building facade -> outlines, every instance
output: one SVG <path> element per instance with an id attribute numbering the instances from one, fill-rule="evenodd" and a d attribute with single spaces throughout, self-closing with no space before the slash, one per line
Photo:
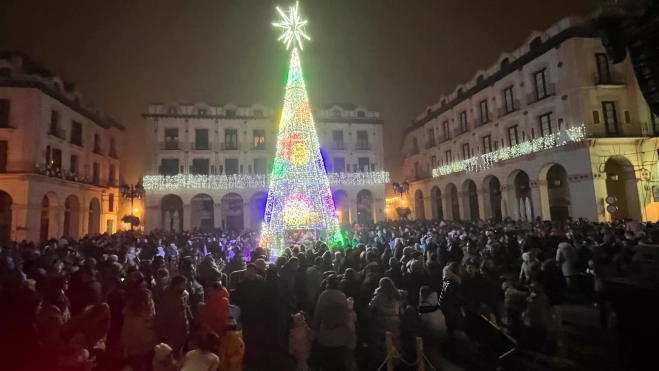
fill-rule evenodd
<path id="1" fill-rule="evenodd" d="M 115 232 L 117 228 L 117 210 L 119 203 L 117 184 L 119 180 L 119 136 L 125 127 L 82 103 L 80 97 L 71 84 L 64 82 L 46 69 L 26 56 L 16 52 L 0 52 L 0 241 L 27 240 L 37 241 L 65 236 L 75 238 L 94 233 Z"/>
<path id="2" fill-rule="evenodd" d="M 262 222 L 268 189 L 268 181 L 274 160 L 277 143 L 277 117 L 274 111 L 259 104 L 247 108 L 234 105 L 212 106 L 204 104 L 171 104 L 152 104 L 144 115 L 147 122 L 147 173 L 143 180 L 146 191 L 146 232 L 155 229 L 180 230 L 221 228 L 241 231 L 247 228 L 259 230 Z M 322 153 L 329 176 L 337 211 L 342 222 L 384 220 L 385 185 L 389 181 L 387 172 L 383 171 L 382 123 L 378 113 L 359 107 L 334 106 L 314 113 Z"/>
<path id="3" fill-rule="evenodd" d="M 471 220 L 511 216 L 516 219 L 562 220 L 567 217 L 604 221 L 632 218 L 636 220 L 657 220 L 659 216 L 659 177 L 657 165 L 657 136 L 659 132 L 659 120 L 652 115 L 637 85 L 631 63 L 610 64 L 604 50 L 588 19 L 566 18 L 544 31 L 532 33 L 526 43 L 512 53 L 504 53 L 491 68 L 477 72 L 472 81 L 456 87 L 454 91 L 417 117 L 406 131 L 401 146 L 406 177 L 412 181 L 408 198 L 413 217 Z"/>

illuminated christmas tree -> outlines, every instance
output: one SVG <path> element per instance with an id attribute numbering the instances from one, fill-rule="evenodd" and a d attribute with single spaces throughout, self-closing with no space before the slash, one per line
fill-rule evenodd
<path id="1" fill-rule="evenodd" d="M 260 242 L 262 247 L 271 248 L 271 258 L 276 258 L 285 246 L 285 235 L 287 231 L 320 231 L 333 243 L 343 239 L 339 229 L 339 224 L 320 147 L 310 104 L 304 82 L 298 49 L 303 50 L 302 42 L 309 39 L 304 30 L 306 21 L 300 20 L 297 3 L 286 12 L 276 8 L 283 19 L 274 25 L 285 30 L 279 40 L 283 41 L 288 51 L 292 45 L 292 52 L 277 142 L 277 149 L 271 177 Z"/>

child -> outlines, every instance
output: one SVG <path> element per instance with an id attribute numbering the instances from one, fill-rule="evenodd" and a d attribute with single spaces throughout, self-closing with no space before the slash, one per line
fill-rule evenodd
<path id="1" fill-rule="evenodd" d="M 293 327 L 290 332 L 289 337 L 289 353 L 295 356 L 297 362 L 296 371 L 308 371 L 309 369 L 307 363 L 311 353 L 312 342 L 314 337 L 314 334 L 305 321 L 304 312 L 300 312 L 292 316 L 293 320 Z"/>
<path id="2" fill-rule="evenodd" d="M 241 371 L 242 369 L 243 358 L 245 350 L 244 343 L 242 339 L 242 331 L 238 331 L 236 321 L 231 317 L 226 323 L 224 330 L 225 330 L 224 335 L 220 343 L 219 354 L 220 360 L 219 371 Z"/>
<path id="3" fill-rule="evenodd" d="M 171 347 L 164 343 L 162 343 L 155 346 L 154 351 L 154 355 L 152 363 L 152 371 L 176 371 L 176 363 L 173 356 L 173 351 Z"/>
<path id="4" fill-rule="evenodd" d="M 355 325 L 356 319 L 356 314 L 354 310 L 354 299 L 351 297 L 347 298 L 348 308 L 347 325 L 346 323 L 347 334 L 347 338 L 345 356 L 345 366 L 348 371 L 357 371 L 357 365 L 355 360 L 354 353 L 357 344 L 356 329 Z"/>

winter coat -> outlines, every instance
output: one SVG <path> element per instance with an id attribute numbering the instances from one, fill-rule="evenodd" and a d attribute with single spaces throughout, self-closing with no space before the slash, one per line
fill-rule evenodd
<path id="1" fill-rule="evenodd" d="M 386 358 L 386 350 L 385 339 L 387 331 L 391 333 L 393 344 L 397 349 L 400 349 L 400 331 L 402 307 L 402 302 L 396 299 L 388 298 L 381 294 L 376 294 L 368 305 L 368 310 L 370 314 L 370 322 L 371 344 L 374 354 L 377 359 L 381 360 Z"/>
<path id="2" fill-rule="evenodd" d="M 556 255 L 556 260 L 561 266 L 563 276 L 568 277 L 573 276 L 579 274 L 578 259 L 578 253 L 576 249 L 570 244 L 566 242 L 563 242 L 558 245 L 558 249 Z"/>
<path id="3" fill-rule="evenodd" d="M 142 355 L 152 351 L 156 344 L 156 340 L 154 324 L 155 313 L 144 315 L 138 315 L 128 308 L 125 308 L 122 313 L 123 315 L 123 325 L 121 333 L 121 343 L 127 356 L 138 355 Z"/>
<path id="4" fill-rule="evenodd" d="M 155 318 L 156 332 L 158 340 L 167 344 L 177 351 L 185 344 L 187 339 L 189 326 L 188 321 L 188 306 L 184 293 L 179 293 L 169 288 L 158 298 L 156 304 L 156 314 Z"/>
<path id="5" fill-rule="evenodd" d="M 312 343 L 314 336 L 313 331 L 309 328 L 304 320 L 304 317 L 300 314 L 296 314 L 294 317 L 294 325 L 289 334 L 288 350 L 290 354 L 295 356 L 296 360 L 300 361 L 304 361 L 308 360 L 311 354 Z"/>
<path id="6" fill-rule="evenodd" d="M 215 332 L 221 339 L 223 335 L 226 323 L 230 315 L 229 293 L 223 286 L 220 291 L 216 292 L 213 296 L 206 301 L 205 305 L 200 307 L 199 316 L 202 332 L 206 333 L 211 332 Z"/>
<path id="7" fill-rule="evenodd" d="M 320 295 L 317 303 L 314 315 L 313 324 L 313 329 L 317 331 L 317 338 L 320 345 L 328 347 L 334 347 L 345 346 L 347 339 L 347 331 L 346 327 L 348 312 L 347 298 L 340 290 L 327 290 Z"/>
<path id="8" fill-rule="evenodd" d="M 460 277 L 451 272 L 448 266 L 444 268 L 444 277 L 439 300 L 439 305 L 446 319 L 447 325 L 454 327 L 459 327 L 461 324 L 462 312 L 462 300 L 460 294 L 460 289 L 461 281 Z"/>
<path id="9" fill-rule="evenodd" d="M 318 297 L 320 291 L 320 287 L 323 280 L 323 275 L 320 269 L 314 266 L 312 266 L 306 269 L 307 287 L 307 299 L 309 303 L 313 303 Z"/>
<path id="10" fill-rule="evenodd" d="M 425 340 L 436 341 L 444 341 L 448 339 L 448 332 L 444 315 L 439 308 L 438 301 L 438 296 L 436 292 L 432 292 L 426 300 L 420 303 L 418 309 L 419 315 L 424 326 Z"/>
<path id="11" fill-rule="evenodd" d="M 220 371 L 242 371 L 242 365 L 245 348 L 242 338 L 242 331 L 227 331 L 221 340 L 219 351 L 220 365 L 218 369 Z"/>
<path id="12" fill-rule="evenodd" d="M 551 307 L 547 296 L 543 291 L 535 293 L 531 293 L 526 300 L 527 302 L 527 310 L 526 315 L 532 327 L 533 326 L 539 326 L 545 328 L 549 328 L 552 320 Z"/>

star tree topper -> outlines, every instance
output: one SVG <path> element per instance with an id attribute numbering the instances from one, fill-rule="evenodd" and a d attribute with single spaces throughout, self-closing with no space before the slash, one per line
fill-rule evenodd
<path id="1" fill-rule="evenodd" d="M 278 7 L 276 8 L 281 16 L 281 21 L 279 22 L 273 23 L 273 26 L 281 28 L 285 31 L 278 39 L 278 40 L 283 42 L 286 46 L 286 50 L 288 50 L 292 44 L 294 48 L 298 47 L 303 51 L 303 40 L 310 40 L 310 37 L 305 32 L 304 26 L 308 21 L 300 19 L 299 10 L 299 4 L 297 1 L 294 6 L 290 6 L 288 12 L 284 12 Z"/>

